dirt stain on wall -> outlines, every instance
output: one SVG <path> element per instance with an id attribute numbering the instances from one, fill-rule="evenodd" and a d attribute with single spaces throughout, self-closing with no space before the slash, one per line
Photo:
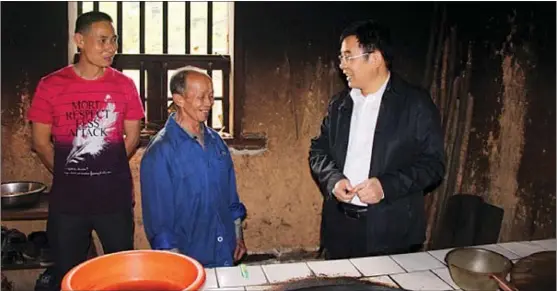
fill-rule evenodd
<path id="1" fill-rule="evenodd" d="M 525 80 L 524 72 L 518 62 L 516 62 L 512 56 L 505 56 L 502 63 L 503 80 L 502 109 L 501 114 L 498 119 L 498 124 L 500 128 L 498 138 L 491 131 L 488 138 L 489 156 L 489 170 L 490 180 L 488 201 L 494 204 L 501 206 L 505 211 L 500 235 L 500 239 L 507 240 L 510 233 L 513 227 L 512 223 L 516 214 L 517 206 L 519 200 L 517 191 L 519 187 L 517 177 L 524 147 L 524 121 L 527 111 Z"/>
<path id="2" fill-rule="evenodd" d="M 249 74 L 246 86 L 246 99 L 244 109 L 243 127 L 246 132 L 262 132 L 268 137 L 268 145 L 266 151 L 259 156 L 233 156 L 237 174 L 239 193 L 248 210 L 248 217 L 246 221 L 246 242 L 251 250 L 265 252 L 279 248 L 283 250 L 304 248 L 309 249 L 317 248 L 319 241 L 319 229 L 322 197 L 311 176 L 308 161 L 309 147 L 311 138 L 317 135 L 330 98 L 339 89 L 338 72 L 333 63 L 326 63 L 318 59 L 313 63 L 293 62 L 286 54 L 280 66 L 267 68 L 263 65 L 256 68 L 256 72 Z M 272 80 L 263 84 L 257 80 Z"/>
<path id="3" fill-rule="evenodd" d="M 41 182 L 47 185 L 51 184 L 52 175 L 42 164 L 39 157 L 32 150 L 31 127 L 26 116 L 27 111 L 30 105 L 30 96 L 26 92 L 19 95 L 19 101 L 17 107 L 10 109 L 4 109 L 2 112 L 2 141 L 1 145 L 2 155 L 2 182 L 9 181 L 24 181 L 24 180 Z"/>

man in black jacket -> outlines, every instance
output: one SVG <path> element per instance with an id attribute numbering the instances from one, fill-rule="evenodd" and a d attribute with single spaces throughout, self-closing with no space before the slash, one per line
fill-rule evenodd
<path id="1" fill-rule="evenodd" d="M 445 173 L 443 138 L 438 110 L 427 92 L 409 84 L 391 70 L 392 57 L 388 41 L 388 32 L 372 20 L 353 24 L 341 34 L 340 66 L 350 87 L 335 95 L 330 102 L 327 114 L 322 123 L 320 134 L 311 143 L 309 162 L 313 176 L 317 181 L 324 196 L 322 216 L 321 243 L 327 259 L 335 259 L 412 252 L 420 249 L 425 239 L 426 220 L 424 206 L 424 195 L 427 189 L 440 183 Z"/>

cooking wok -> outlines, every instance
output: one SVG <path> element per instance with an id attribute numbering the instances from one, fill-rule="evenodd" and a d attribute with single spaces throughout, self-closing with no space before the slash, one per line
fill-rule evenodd
<path id="1" fill-rule="evenodd" d="M 46 186 L 42 183 L 38 182 L 24 181 L 16 181 L 12 182 L 6 182 L 1 184 L 1 196 L 2 208 L 6 209 L 10 208 L 29 207 L 39 202 L 41 193 L 42 193 L 46 190 Z"/>
<path id="2" fill-rule="evenodd" d="M 269 290 L 276 291 L 405 291 L 402 289 L 392 287 L 385 284 L 360 280 L 356 278 L 348 277 L 336 277 L 334 278 L 309 278 L 290 281 L 276 286 Z"/>
<path id="3" fill-rule="evenodd" d="M 510 274 L 511 282 L 521 291 L 552 291 L 556 290 L 556 251 L 543 251 L 535 253 L 523 258 L 516 262 Z"/>

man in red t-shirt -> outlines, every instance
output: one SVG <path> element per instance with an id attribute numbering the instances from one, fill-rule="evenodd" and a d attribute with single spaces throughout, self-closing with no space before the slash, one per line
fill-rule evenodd
<path id="1" fill-rule="evenodd" d="M 94 229 L 102 242 L 104 253 L 109 253 L 133 249 L 133 232 L 132 179 L 128 159 L 133 153 L 138 144 L 140 132 L 140 121 L 144 116 L 144 110 L 136 88 L 132 80 L 110 66 L 117 49 L 117 40 L 110 15 L 100 12 L 88 12 L 77 18 L 74 40 L 80 51 L 79 62 L 56 71 L 41 79 L 37 87 L 28 116 L 33 123 L 33 146 L 46 167 L 53 173 L 53 180 L 49 201 L 48 234 L 55 261 L 54 280 L 57 290 L 64 275 L 73 267 L 87 259 L 88 248 L 91 243 L 91 233 Z"/>

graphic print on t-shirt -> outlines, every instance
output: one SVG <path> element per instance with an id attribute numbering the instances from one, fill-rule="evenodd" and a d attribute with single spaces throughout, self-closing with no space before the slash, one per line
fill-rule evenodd
<path id="1" fill-rule="evenodd" d="M 54 154 L 53 180 L 49 195 L 49 209 L 55 212 L 72 214 L 93 213 L 113 213 L 129 208 L 133 198 L 132 181 L 125 141 L 125 123 L 140 121 L 144 116 L 142 101 L 132 80 L 117 70 L 109 67 L 105 68 L 103 75 L 95 80 L 84 80 L 77 75 L 72 64 L 65 67 L 42 78 L 38 85 L 28 112 L 30 122 L 50 125 Z"/>
<path id="2" fill-rule="evenodd" d="M 105 150 L 109 143 L 110 135 L 115 128 L 115 125 L 118 119 L 118 114 L 115 110 L 115 105 L 112 101 L 110 95 L 106 95 L 104 102 L 98 101 L 80 101 L 72 102 L 72 111 L 66 113 L 66 119 L 75 121 L 75 129 L 69 129 L 73 138 L 71 150 L 66 158 L 66 174 L 99 175 L 110 174 L 110 171 L 101 171 L 94 173 L 89 171 L 87 167 L 82 168 L 78 166 L 84 161 L 87 156 L 94 158 L 98 156 Z"/>

